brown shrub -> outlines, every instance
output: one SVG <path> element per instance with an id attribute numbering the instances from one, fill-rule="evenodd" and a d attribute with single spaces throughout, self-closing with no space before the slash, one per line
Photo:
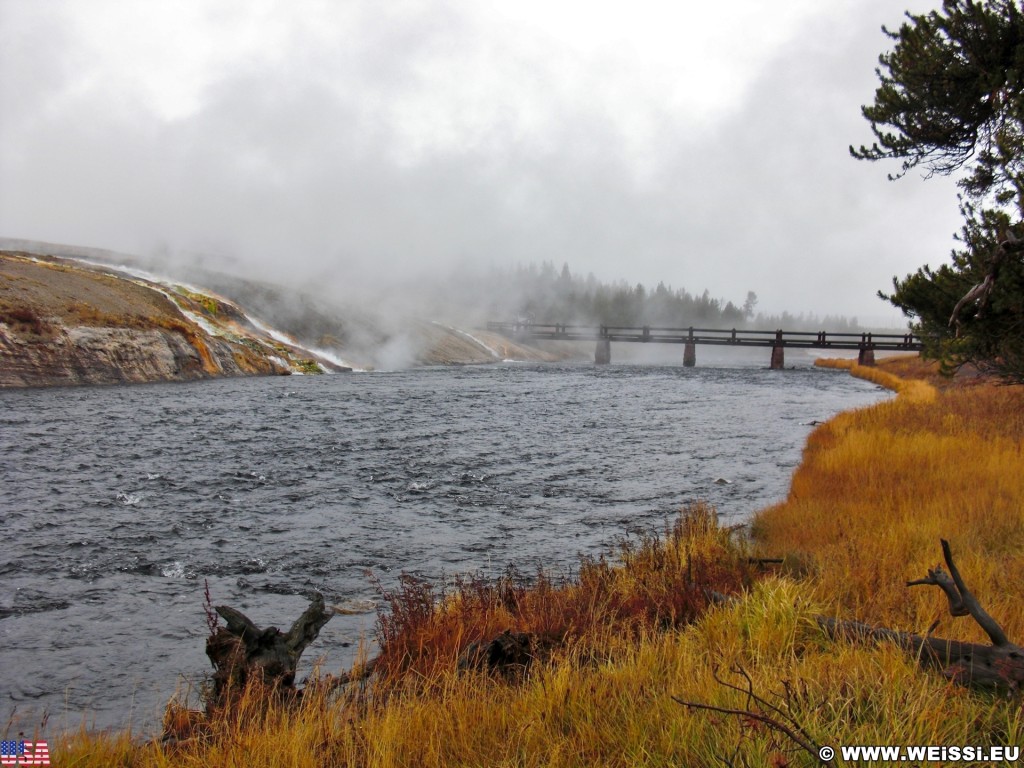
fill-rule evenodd
<path id="1" fill-rule="evenodd" d="M 16 328 L 23 333 L 28 332 L 38 336 L 44 334 L 48 327 L 32 308 L 24 307 L 15 307 L 4 310 L 0 310 L 0 321 Z"/>
<path id="2" fill-rule="evenodd" d="M 470 645 L 488 643 L 503 632 L 528 633 L 540 655 L 567 644 L 595 640 L 610 633 L 638 636 L 645 632 L 675 628 L 690 623 L 706 610 L 715 593 L 734 593 L 749 585 L 754 577 L 742 547 L 734 541 L 729 530 L 719 527 L 714 510 L 703 503 L 687 507 L 662 536 L 644 536 L 637 542 L 622 542 L 616 564 L 603 557 L 582 559 L 578 575 L 559 582 L 542 571 L 530 580 L 511 569 L 494 582 L 478 576 L 457 578 L 447 591 L 411 575 L 403 575 L 393 592 L 379 587 L 385 602 L 378 615 L 377 634 L 380 650 L 376 669 L 383 680 L 396 680 L 412 670 L 427 679 L 444 668 L 452 668 Z"/>

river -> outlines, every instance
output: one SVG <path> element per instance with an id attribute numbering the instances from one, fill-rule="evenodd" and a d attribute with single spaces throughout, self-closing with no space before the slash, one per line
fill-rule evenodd
<path id="1" fill-rule="evenodd" d="M 725 361 L 713 367 L 638 365 L 498 365 L 345 375 L 242 379 L 119 387 L 0 391 L 0 502 L 7 544 L 0 556 L 1 717 L 30 733 L 47 712 L 46 729 L 125 727 L 147 734 L 158 727 L 161 709 L 178 686 L 198 683 L 207 672 L 203 588 L 207 581 L 215 604 L 229 604 L 261 624 L 288 627 L 317 589 L 332 603 L 364 613 L 333 618 L 305 655 L 332 672 L 348 666 L 361 637 L 372 637 L 377 596 L 369 573 L 390 586 L 403 571 L 440 581 L 457 573 L 501 574 L 510 563 L 526 574 L 541 566 L 557 574 L 571 572 L 580 555 L 606 552 L 621 536 L 661 530 L 684 503 L 700 499 L 714 503 L 727 523 L 742 522 L 758 509 L 783 498 L 812 424 L 889 396 L 872 384 L 804 364 L 783 372 L 766 370 L 763 361 Z"/>

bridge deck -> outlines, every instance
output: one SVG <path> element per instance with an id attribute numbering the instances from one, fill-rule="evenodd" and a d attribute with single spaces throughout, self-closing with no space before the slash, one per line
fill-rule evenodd
<path id="1" fill-rule="evenodd" d="M 522 339 L 581 341 L 605 341 L 612 342 L 723 345 L 727 346 L 812 348 L 846 350 L 919 351 L 923 348 L 920 340 L 912 334 L 845 333 L 823 331 L 813 332 L 770 330 L 681 328 L 609 326 L 582 326 L 555 324 L 529 324 L 510 322 L 487 322 L 487 330 Z"/>

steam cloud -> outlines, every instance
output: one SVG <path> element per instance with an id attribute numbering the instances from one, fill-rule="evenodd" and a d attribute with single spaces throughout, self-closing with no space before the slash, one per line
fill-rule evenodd
<path id="1" fill-rule="evenodd" d="M 873 94 L 875 57 L 887 44 L 878 27 L 900 21 L 887 1 L 863 0 L 824 5 L 793 3 L 771 9 L 779 24 L 750 4 L 751 26 L 735 20 L 733 38 L 715 15 L 675 17 L 686 61 L 644 56 L 645 39 L 607 37 L 605 45 L 577 46 L 592 20 L 585 8 L 556 2 L 540 15 L 510 18 L 486 3 L 423 1 L 385 8 L 369 3 L 270 2 L 218 16 L 201 3 L 147 4 L 147 13 L 185 15 L 164 34 L 117 2 L 35 4 L 0 2 L 0 99 L 0 234 L 142 253 L 171 270 L 203 267 L 291 285 L 340 304 L 359 304 L 384 314 L 451 314 L 453 294 L 472 306 L 475 276 L 491 267 L 550 261 L 607 280 L 668 284 L 736 301 L 754 289 L 764 310 L 876 316 L 891 311 L 873 296 L 893 276 L 945 258 L 959 222 L 951 183 L 886 183 L 884 168 L 851 161 L 846 146 L 871 139 L 858 108 Z M 665 9 L 642 3 L 634 11 L 652 35 Z M 714 45 L 696 54 L 704 36 Z M 141 59 L 137 78 L 129 54 Z"/>

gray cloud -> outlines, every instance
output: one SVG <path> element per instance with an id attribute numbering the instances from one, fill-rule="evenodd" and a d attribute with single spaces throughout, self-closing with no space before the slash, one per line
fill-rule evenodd
<path id="1" fill-rule="evenodd" d="M 210 266 L 317 287 L 340 297 L 395 295 L 399 284 L 419 286 L 454 269 L 549 260 L 606 278 L 672 285 L 741 301 L 749 289 L 759 293 L 763 310 L 868 315 L 892 312 L 872 296 L 896 274 L 945 258 L 958 222 L 953 187 L 943 181 L 887 183 L 884 169 L 850 160 L 847 145 L 870 139 L 858 107 L 873 96 L 875 58 L 885 44 L 878 25 L 896 22 L 889 2 L 866 0 L 816 14 L 723 107 L 685 106 L 689 84 L 640 79 L 627 50 L 583 53 L 514 28 L 502 37 L 501 22 L 456 4 L 346 5 L 346 24 L 317 30 L 274 4 L 275 38 L 207 71 L 194 108 L 163 115 L 137 87 L 89 78 L 90 46 L 75 36 L 75 25 L 59 13 L 40 16 L 18 0 L 0 0 L 5 30 L 0 85 L 0 234 L 165 255 L 210 254 Z"/>
<path id="2" fill-rule="evenodd" d="M 886 174 L 896 169 L 852 160 L 847 146 L 871 141 L 870 129 L 860 115 L 859 106 L 871 100 L 877 83 L 872 69 L 883 40 L 877 20 L 885 15 L 866 13 L 838 24 L 822 18 L 802 35 L 800 44 L 782 52 L 753 84 L 743 108 L 725 121 L 706 147 L 687 146 L 677 159 L 679 183 L 673 195 L 700 223 L 698 233 L 687 242 L 712 258 L 694 263 L 696 283 L 710 285 L 714 293 L 733 293 L 728 286 L 742 278 L 774 309 L 809 307 L 820 313 L 867 314 L 886 311 L 885 303 L 870 300 L 878 289 L 889 289 L 891 276 L 947 257 L 958 222 L 955 188 L 949 179 L 886 181 Z"/>

